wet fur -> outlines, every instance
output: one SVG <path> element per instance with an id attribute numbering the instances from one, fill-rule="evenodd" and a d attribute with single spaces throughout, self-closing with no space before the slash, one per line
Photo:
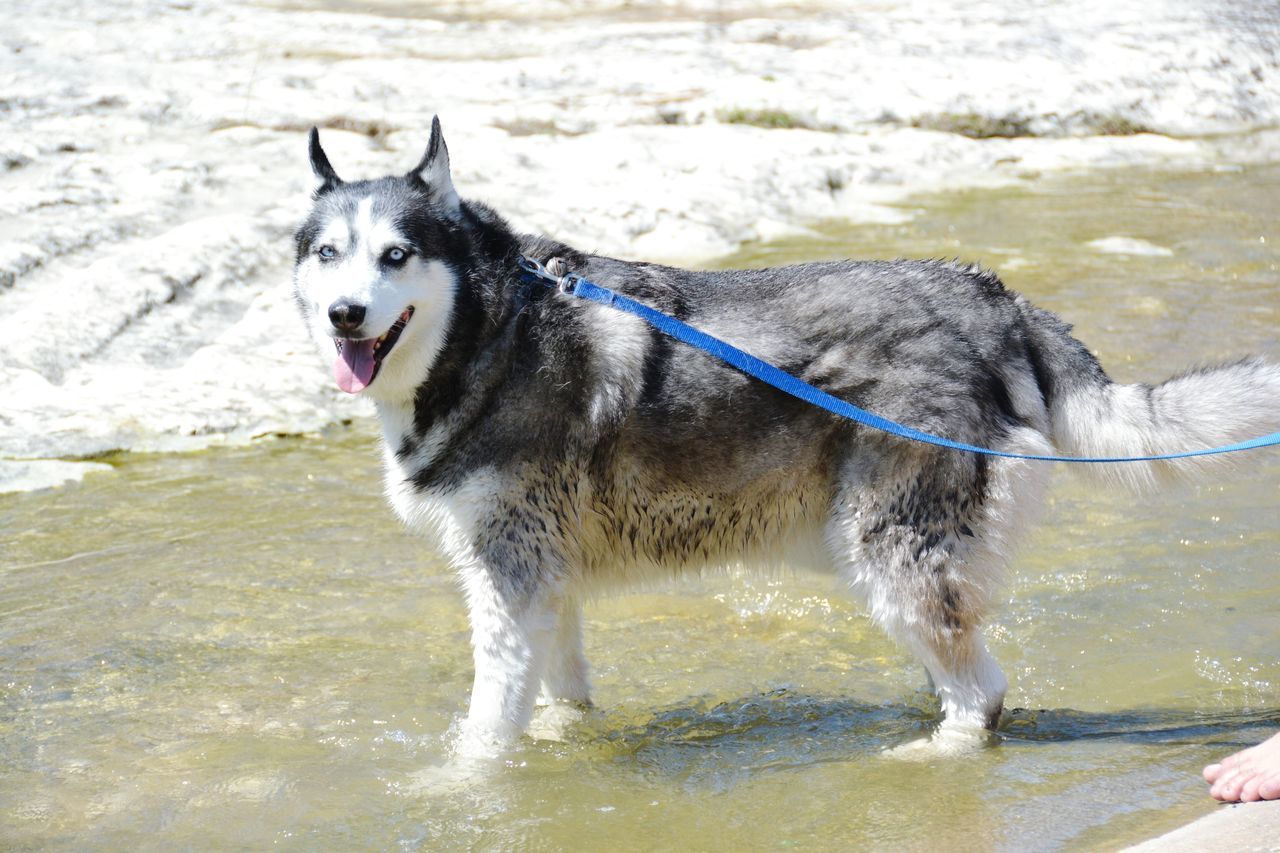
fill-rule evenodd
<path id="1" fill-rule="evenodd" d="M 478 750 L 516 737 L 528 723 L 536 700 L 586 702 L 590 693 L 581 645 L 581 600 L 604 589 L 721 566 L 802 566 L 835 573 L 866 602 L 875 620 L 923 661 L 939 694 L 947 727 L 991 726 L 1000 713 L 1006 680 L 984 647 L 980 628 L 1009 557 L 1040 504 L 1048 467 L 1038 463 L 986 458 L 910 443 L 846 422 L 764 385 L 618 311 L 521 281 L 516 258 L 559 259 L 571 270 L 723 338 L 843 399 L 911 426 L 965 442 L 1023 452 L 1134 453 L 1234 440 L 1277 428 L 1280 417 L 1280 370 L 1257 360 L 1191 373 L 1158 387 L 1114 385 L 1065 323 L 1006 289 L 994 274 L 978 267 L 938 261 L 845 261 L 746 271 L 698 272 L 585 254 L 545 238 L 517 235 L 489 207 L 458 199 L 448 175 L 448 154 L 436 123 L 424 162 L 406 176 L 342 183 L 313 138 L 312 162 L 320 182 L 312 214 L 297 233 L 298 304 L 323 349 L 330 335 L 316 293 L 397 293 L 381 313 L 392 317 L 415 299 L 418 313 L 370 389 L 382 420 L 388 497 L 408 526 L 433 538 L 462 579 L 472 622 L 476 675 L 464 740 Z M 360 216 L 386 224 L 416 253 L 413 274 L 369 285 L 352 261 L 349 284 L 315 260 L 316 240 L 343 221 L 358 255 Z M 1105 469 L 1138 485 L 1198 466 L 1183 464 Z M 414 325 L 441 330 L 430 344 Z"/>

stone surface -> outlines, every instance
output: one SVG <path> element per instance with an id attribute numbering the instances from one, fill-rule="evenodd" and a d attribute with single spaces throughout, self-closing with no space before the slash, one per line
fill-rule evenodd
<path id="1" fill-rule="evenodd" d="M 1206 851 L 1231 851 L 1235 853 L 1273 853 L 1280 850 L 1280 801 L 1223 805 L 1214 812 L 1174 831 L 1126 849 L 1126 853 L 1202 853 Z"/>

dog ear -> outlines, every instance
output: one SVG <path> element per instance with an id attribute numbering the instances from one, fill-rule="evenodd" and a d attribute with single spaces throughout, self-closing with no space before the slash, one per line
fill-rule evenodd
<path id="1" fill-rule="evenodd" d="M 425 154 L 419 164 L 407 176 L 411 178 L 416 178 L 426 185 L 431 200 L 440 206 L 448 217 L 455 219 L 460 218 L 460 201 L 451 179 L 449 156 L 438 116 L 433 117 L 431 134 Z"/>
<path id="2" fill-rule="evenodd" d="M 309 132 L 309 154 L 311 167 L 315 176 L 322 182 L 315 191 L 317 195 L 330 191 L 343 183 L 331 165 L 320 144 L 318 130 L 314 125 Z"/>

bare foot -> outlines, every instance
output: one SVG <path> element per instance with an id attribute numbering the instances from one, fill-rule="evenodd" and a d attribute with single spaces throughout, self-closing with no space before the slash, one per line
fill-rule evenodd
<path id="1" fill-rule="evenodd" d="M 1203 776 L 1211 785 L 1210 794 L 1216 799 L 1226 802 L 1247 802 L 1280 799 L 1280 732 L 1258 745 L 1242 750 L 1226 758 L 1221 762 L 1204 767 Z"/>

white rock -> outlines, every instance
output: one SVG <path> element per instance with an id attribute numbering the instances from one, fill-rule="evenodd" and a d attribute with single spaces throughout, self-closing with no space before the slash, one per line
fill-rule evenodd
<path id="1" fill-rule="evenodd" d="M 0 459 L 0 493 L 25 492 L 53 488 L 80 481 L 89 473 L 112 471 L 111 466 L 101 463 L 52 460 L 18 460 Z"/>
<path id="2" fill-rule="evenodd" d="M 1089 241 L 1086 245 L 1096 251 L 1108 254 L 1167 257 L 1174 254 L 1171 249 L 1141 239 L 1119 236 L 1112 236 Z"/>

